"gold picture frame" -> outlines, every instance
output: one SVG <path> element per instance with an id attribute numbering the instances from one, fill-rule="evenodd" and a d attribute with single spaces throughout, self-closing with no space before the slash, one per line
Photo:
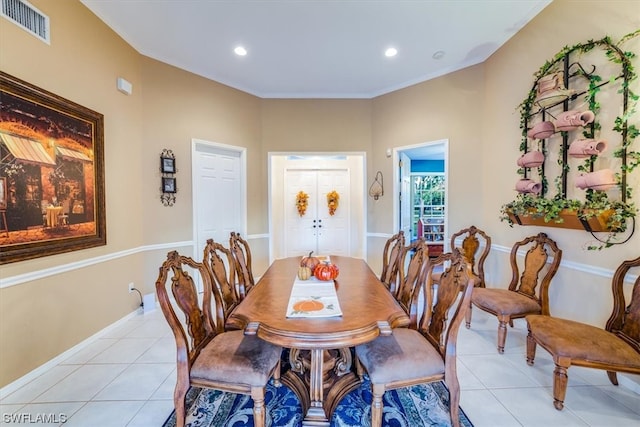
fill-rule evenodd
<path id="1" fill-rule="evenodd" d="M 0 71 L 0 177 L 4 182 L 4 199 L 8 232 L 0 237 L 0 264 L 15 262 L 99 246 L 106 245 L 106 226 L 104 170 L 104 116 L 99 113 Z"/>

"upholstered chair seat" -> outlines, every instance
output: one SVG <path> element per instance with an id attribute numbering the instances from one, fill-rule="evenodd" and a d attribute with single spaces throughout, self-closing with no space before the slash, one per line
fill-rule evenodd
<path id="1" fill-rule="evenodd" d="M 440 378 L 443 374 L 445 366 L 441 355 L 417 330 L 405 328 L 395 328 L 392 335 L 378 337 L 375 341 L 361 345 L 358 350 L 359 359 L 362 364 L 369 367 L 368 372 L 371 382 L 375 384 L 380 383 L 406 382 L 419 377 L 421 382 L 425 382 L 421 379 L 437 376 Z"/>
<path id="2" fill-rule="evenodd" d="M 609 367 L 616 366 L 620 368 L 627 367 L 635 367 L 640 369 L 640 354 L 618 336 L 601 328 L 570 320 L 538 315 L 533 315 L 526 318 L 529 326 L 535 333 L 535 338 L 544 344 L 546 349 L 556 358 L 582 359 L 595 364 L 605 364 Z"/>
<path id="3" fill-rule="evenodd" d="M 236 330 L 217 335 L 202 349 L 192 365 L 190 375 L 193 384 L 200 381 L 211 382 L 223 382 L 228 383 L 231 377 L 235 382 L 255 387 L 261 387 L 269 381 L 271 369 L 278 364 L 282 351 L 281 347 L 273 345 L 254 336 L 246 336 L 243 331 Z"/>
<path id="4" fill-rule="evenodd" d="M 511 315 L 524 312 L 533 313 L 541 313 L 541 306 L 537 301 L 531 298 L 506 289 L 492 289 L 480 288 L 474 291 L 473 297 L 474 303 L 483 307 L 484 310 L 498 316 Z"/>

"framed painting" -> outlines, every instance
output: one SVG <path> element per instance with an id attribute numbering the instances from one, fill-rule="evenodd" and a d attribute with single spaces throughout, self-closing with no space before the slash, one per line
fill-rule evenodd
<path id="1" fill-rule="evenodd" d="M 0 264 L 15 262 L 99 246 L 106 245 L 104 162 L 104 118 L 101 114 L 0 71 L 0 188 L 0 201 L 6 214 L 7 234 L 0 237 Z"/>

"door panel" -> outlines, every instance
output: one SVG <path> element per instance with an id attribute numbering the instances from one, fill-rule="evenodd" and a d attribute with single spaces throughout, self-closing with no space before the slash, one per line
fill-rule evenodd
<path id="1" fill-rule="evenodd" d="M 196 153 L 195 161 L 196 169 L 195 173 L 194 200 L 196 215 L 196 250 L 202 250 L 206 244 L 206 240 L 210 238 L 228 247 L 229 232 L 241 230 L 242 222 L 242 205 L 241 200 L 242 192 L 240 160 L 240 153 L 199 144 Z M 193 254 L 197 259 L 200 253 Z"/>
<path id="2" fill-rule="evenodd" d="M 350 213 L 349 210 L 350 203 L 349 196 L 349 176 L 348 171 L 344 170 L 332 171 L 318 171 L 318 201 L 319 209 L 318 216 L 319 220 L 318 237 L 318 250 L 319 254 L 348 255 L 350 231 L 349 226 Z M 333 216 L 329 214 L 328 204 L 326 195 L 333 190 L 337 191 L 339 195 L 339 205 Z"/>
<path id="3" fill-rule="evenodd" d="M 313 171 L 285 171 L 285 196 L 283 201 L 285 213 L 285 224 L 286 229 L 285 234 L 285 249 L 287 256 L 298 256 L 306 254 L 312 251 L 317 251 L 316 239 L 317 225 L 317 206 L 316 173 Z M 303 191 L 309 196 L 306 213 L 303 217 L 299 215 L 295 202 L 297 195 L 299 191 Z"/>
<path id="4" fill-rule="evenodd" d="M 400 199 L 400 209 L 401 215 L 400 230 L 404 231 L 405 238 L 410 239 L 416 234 L 416 230 L 411 229 L 412 222 L 411 219 L 411 211 L 413 202 L 411 192 L 411 171 L 410 167 L 411 163 L 411 159 L 404 153 L 400 153 L 400 186 L 401 190 Z"/>
<path id="5" fill-rule="evenodd" d="M 285 222 L 285 250 L 286 256 L 298 256 L 307 254 L 313 250 L 315 254 L 328 255 L 349 255 L 349 238 L 350 234 L 349 221 L 349 174 L 347 170 L 328 170 L 324 171 L 306 170 L 285 170 L 285 196 L 284 200 Z M 300 190 L 308 194 L 308 206 L 304 216 L 300 216 L 295 205 L 296 196 Z M 338 208 L 333 216 L 329 214 L 326 195 L 332 190 L 336 190 L 340 197 Z"/>

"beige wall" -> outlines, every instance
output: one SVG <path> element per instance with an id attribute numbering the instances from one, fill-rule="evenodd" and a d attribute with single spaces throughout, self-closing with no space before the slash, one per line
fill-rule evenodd
<path id="1" fill-rule="evenodd" d="M 192 137 L 247 148 L 248 190 L 248 234 L 267 234 L 267 153 L 281 151 L 356 151 L 367 153 L 367 185 L 379 169 L 391 182 L 392 166 L 385 149 L 448 138 L 450 149 L 450 231 L 474 223 L 492 235 L 495 245 L 487 269 L 496 286 L 506 286 L 506 251 L 517 238 L 545 230 L 563 246 L 565 264 L 552 288 L 553 311 L 600 325 L 610 306 L 609 274 L 621 260 L 637 255 L 640 239 L 637 235 L 626 245 L 595 253 L 582 250 L 586 232 L 530 227 L 511 228 L 498 220 L 500 206 L 512 199 L 519 140 L 517 106 L 531 87 L 533 73 L 563 46 L 608 35 L 615 39 L 639 27 L 636 1 L 594 2 L 557 0 L 483 64 L 370 100 L 292 100 L 260 99 L 137 54 L 76 0 L 55 1 L 29 0 L 51 18 L 52 40 L 51 47 L 0 18 L 0 69 L 105 115 L 107 246 L 1 266 L 0 280 L 99 257 L 101 262 L 0 289 L 0 387 L 12 382 L 137 308 L 138 300 L 124 290 L 131 280 L 146 293 L 152 291 L 158 265 L 172 244 L 189 255 L 192 233 L 190 152 Z M 378 201 L 368 203 L 368 231 L 378 236 L 369 238 L 369 261 L 377 265 L 384 235 L 393 233 L 392 199 L 386 195 Z M 158 156 L 163 148 L 173 149 L 177 157 L 177 205 L 168 209 L 159 202 Z M 269 244 L 266 238 L 252 242 L 260 275 L 265 270 Z M 117 93 L 114 82 L 119 75 L 133 83 L 133 96 Z"/>
<path id="2" fill-rule="evenodd" d="M 73 346 L 134 310 L 140 302 L 124 290 L 129 282 L 142 283 L 143 271 L 139 268 L 142 258 L 139 253 L 121 259 L 109 259 L 109 254 L 143 245 L 143 223 L 141 198 L 143 177 L 140 165 L 143 159 L 142 134 L 141 58 L 139 54 L 118 37 L 77 1 L 54 2 L 34 0 L 32 4 L 51 18 L 51 45 L 46 44 L 4 19 L 0 19 L 0 70 L 103 114 L 105 118 L 105 169 L 107 246 L 0 266 L 2 279 L 24 274 L 32 274 L 43 270 L 97 257 L 108 257 L 103 262 L 86 266 L 64 274 L 55 274 L 0 290 L 0 385 L 5 385 Z M 134 93 L 129 98 L 116 90 L 116 79 L 120 75 L 133 83 Z"/>
<path id="3" fill-rule="evenodd" d="M 373 176 L 377 170 L 381 170 L 390 187 L 392 183 L 393 169 L 392 158 L 386 158 L 386 149 L 445 139 L 449 139 L 449 193 L 449 230 L 457 230 L 481 219 L 483 199 L 478 187 L 482 179 L 479 160 L 483 151 L 483 142 L 481 137 L 482 111 L 477 107 L 483 102 L 484 94 L 483 82 L 485 70 L 481 64 L 374 99 L 372 119 L 373 129 L 372 165 L 368 176 Z M 384 197 L 369 205 L 369 232 L 391 233 L 395 224 L 391 214 L 393 207 L 393 197 Z"/>

